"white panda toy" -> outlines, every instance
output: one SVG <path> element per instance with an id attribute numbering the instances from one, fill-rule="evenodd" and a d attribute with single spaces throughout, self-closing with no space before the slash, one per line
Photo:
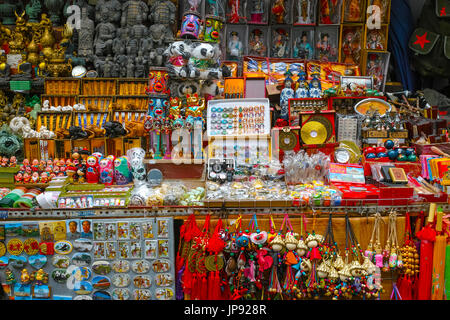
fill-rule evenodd
<path id="1" fill-rule="evenodd" d="M 186 40 L 182 41 L 176 41 L 170 44 L 164 53 L 165 60 L 167 61 L 166 65 L 170 76 L 188 78 L 198 77 L 199 73 L 192 69 L 189 65 L 189 60 L 191 56 L 192 52 L 192 44 L 190 40 Z"/>
<path id="2" fill-rule="evenodd" d="M 216 81 L 209 79 L 203 81 L 201 89 L 201 95 L 206 99 L 204 100 L 208 101 L 220 95 L 220 90 L 218 86 L 217 85 Z"/>
<path id="3" fill-rule="evenodd" d="M 194 68 L 194 69 L 199 71 L 199 78 L 203 80 L 210 79 L 222 79 L 223 77 L 227 77 L 231 75 L 230 70 L 226 67 L 221 68 L 219 64 L 220 56 L 220 49 L 218 44 L 207 43 L 197 42 L 193 42 L 192 45 L 192 53 L 189 62 L 190 68 Z"/>

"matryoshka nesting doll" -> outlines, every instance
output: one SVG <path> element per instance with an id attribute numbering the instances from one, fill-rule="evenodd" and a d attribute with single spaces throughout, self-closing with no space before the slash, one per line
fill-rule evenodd
<path id="1" fill-rule="evenodd" d="M 87 158 L 86 164 L 87 163 L 86 175 L 86 179 L 87 183 L 98 183 L 99 181 L 99 159 L 95 156 L 92 155 Z"/>
<path id="2" fill-rule="evenodd" d="M 123 185 L 128 184 L 132 182 L 132 177 L 130 165 L 126 156 L 121 156 L 123 157 L 116 158 L 114 162 L 114 178 L 116 182 L 117 185 Z"/>
<path id="3" fill-rule="evenodd" d="M 100 160 L 99 165 L 99 182 L 106 185 L 112 185 L 113 183 L 114 172 L 113 161 L 111 158 L 107 157 Z"/>

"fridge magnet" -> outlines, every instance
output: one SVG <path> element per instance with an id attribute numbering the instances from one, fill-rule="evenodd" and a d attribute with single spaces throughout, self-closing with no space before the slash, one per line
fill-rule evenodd
<path id="1" fill-rule="evenodd" d="M 145 243 L 145 258 L 148 259 L 153 259 L 157 258 L 157 241 L 155 240 L 146 240 Z"/>
<path id="2" fill-rule="evenodd" d="M 36 221 L 36 223 L 24 223 L 22 226 L 22 233 L 24 237 L 39 237 L 39 225 Z M 1 241 L 1 237 L 0 239 Z"/>
<path id="3" fill-rule="evenodd" d="M 45 266 L 48 260 L 46 256 L 42 255 L 33 255 L 28 257 L 28 262 L 35 270 L 40 269 Z"/>
<path id="4" fill-rule="evenodd" d="M 74 240 L 80 238 L 81 233 L 80 232 L 80 220 L 78 219 L 75 219 L 71 220 L 67 220 L 66 223 L 67 234 L 66 239 L 69 240 Z"/>
<path id="5" fill-rule="evenodd" d="M 103 222 L 94 222 L 93 225 L 93 229 L 94 235 L 93 233 L 94 240 L 106 240 L 106 236 L 105 225 Z"/>
<path id="6" fill-rule="evenodd" d="M 36 299 L 49 299 L 51 296 L 51 291 L 48 285 L 44 284 L 37 284 L 32 287 L 32 297 Z"/>
<path id="7" fill-rule="evenodd" d="M 170 261 L 165 259 L 156 259 L 152 264 L 152 268 L 155 273 L 157 273 L 168 272 L 170 269 Z"/>
<path id="8" fill-rule="evenodd" d="M 150 264 L 148 261 L 144 260 L 138 260 L 132 263 L 132 271 L 138 274 L 144 274 L 149 272 L 150 268 Z"/>
<path id="9" fill-rule="evenodd" d="M 112 282 L 114 285 L 115 286 L 120 288 L 127 287 L 130 285 L 131 280 L 129 275 L 125 273 L 118 273 L 120 274 L 115 274 L 112 278 Z"/>
<path id="10" fill-rule="evenodd" d="M 115 240 L 116 238 L 116 231 L 117 233 L 116 227 L 116 223 L 105 223 L 105 239 L 108 240 Z"/>
<path id="11" fill-rule="evenodd" d="M 66 225 L 65 221 L 56 221 L 51 224 L 54 237 L 54 241 L 66 240 Z"/>
<path id="12" fill-rule="evenodd" d="M 116 244 L 115 242 L 110 241 L 105 243 L 105 255 L 106 259 L 114 260 L 117 257 Z"/>
<path id="13" fill-rule="evenodd" d="M 76 281 L 85 281 L 89 280 L 92 274 L 92 272 L 90 268 L 89 267 L 81 266 L 82 267 L 75 266 L 71 266 L 68 268 L 68 272 L 73 276 Z"/>
<path id="14" fill-rule="evenodd" d="M 16 283 L 14 286 L 14 299 L 17 300 L 31 300 L 31 286 L 30 284 L 26 284 Z"/>
<path id="15" fill-rule="evenodd" d="M 97 291 L 93 293 L 93 300 L 112 300 L 111 294 L 109 292 L 105 291 Z"/>
<path id="16" fill-rule="evenodd" d="M 4 256 L 7 251 L 5 244 L 2 242 L 0 242 L 0 257 Z"/>
<path id="17" fill-rule="evenodd" d="M 117 223 L 117 229 L 118 239 L 121 240 L 125 240 L 129 239 L 129 222 L 123 221 Z"/>
<path id="18" fill-rule="evenodd" d="M 141 236 L 141 227 L 139 222 L 130 222 L 130 239 L 133 240 L 140 240 Z"/>
<path id="19" fill-rule="evenodd" d="M 40 254 L 49 255 L 53 255 L 54 253 L 54 243 L 52 242 L 41 242 L 39 245 L 39 250 Z"/>
<path id="20" fill-rule="evenodd" d="M 169 221 L 167 220 L 161 219 L 163 220 L 158 220 L 158 237 L 161 238 L 168 238 L 169 234 Z"/>
<path id="21" fill-rule="evenodd" d="M 130 269 L 130 263 L 126 260 L 120 259 L 113 262 L 112 269 L 116 272 L 121 273 L 125 273 L 129 271 Z"/>
<path id="22" fill-rule="evenodd" d="M 56 282 L 60 284 L 65 284 L 68 279 L 71 276 L 69 275 L 71 274 L 67 273 L 67 269 L 63 269 L 57 268 L 59 269 L 54 269 L 51 274 L 52 279 Z"/>
<path id="23" fill-rule="evenodd" d="M 171 274 L 167 273 L 163 273 L 161 274 L 157 274 L 155 278 L 155 282 L 157 286 L 164 287 L 171 286 L 173 282 L 173 279 Z"/>
<path id="24" fill-rule="evenodd" d="M 92 257 L 90 254 L 81 252 L 77 252 L 79 253 L 75 253 L 72 257 L 72 264 L 74 264 L 76 266 L 89 266 L 92 262 Z"/>
<path id="25" fill-rule="evenodd" d="M 54 249 L 57 254 L 61 254 L 66 255 L 72 252 L 73 248 L 71 242 L 64 240 L 55 242 Z"/>
<path id="26" fill-rule="evenodd" d="M 53 295 L 53 300 L 73 300 L 72 297 L 73 296 L 65 296 L 57 295 Z"/>
<path id="27" fill-rule="evenodd" d="M 130 297 L 130 293 L 128 289 L 122 288 L 117 288 L 112 291 L 112 296 L 113 300 L 128 300 Z"/>
<path id="28" fill-rule="evenodd" d="M 37 254 L 39 251 L 39 243 L 36 239 L 32 238 L 28 238 L 28 239 L 24 241 L 24 252 L 29 255 L 31 256 Z"/>
<path id="29" fill-rule="evenodd" d="M 141 242 L 139 241 L 132 241 L 130 242 L 131 258 L 134 259 L 141 259 L 142 257 L 142 253 Z"/>
<path id="30" fill-rule="evenodd" d="M 143 222 L 142 224 L 142 228 L 143 238 L 146 239 L 153 239 L 154 237 L 153 230 L 153 226 L 152 222 L 148 221 L 150 222 Z"/>
<path id="31" fill-rule="evenodd" d="M 138 275 L 133 278 L 133 283 L 136 288 L 142 289 L 146 289 L 150 287 L 151 285 L 151 280 L 149 276 L 143 275 Z"/>
<path id="32" fill-rule="evenodd" d="M 52 242 L 56 239 L 54 239 L 52 224 L 51 222 L 39 222 L 39 226 L 41 242 Z"/>
<path id="33" fill-rule="evenodd" d="M 169 300 L 173 299 L 174 294 L 172 289 L 168 288 L 157 288 L 155 292 L 155 295 L 158 300 Z"/>
<path id="34" fill-rule="evenodd" d="M 87 295 L 81 295 L 74 297 L 73 300 L 93 300 L 93 298 Z"/>
<path id="35" fill-rule="evenodd" d="M 94 258 L 95 259 L 101 259 L 105 258 L 105 243 L 103 242 L 94 242 L 93 252 Z"/>
<path id="36" fill-rule="evenodd" d="M 158 240 L 158 256 L 161 258 L 169 257 L 169 240 Z"/>
<path id="37" fill-rule="evenodd" d="M 104 276 L 94 276 L 92 280 L 92 284 L 94 289 L 99 289 L 97 290 L 104 289 L 102 290 L 108 289 L 111 285 L 111 281 L 108 277 Z"/>
<path id="38" fill-rule="evenodd" d="M 5 233 L 6 237 L 12 237 L 21 236 L 22 234 L 22 223 L 9 223 L 5 224 Z"/>
<path id="39" fill-rule="evenodd" d="M 123 259 L 127 259 L 130 258 L 130 246 L 129 242 L 125 241 L 119 241 L 118 243 L 119 257 Z"/>
<path id="40" fill-rule="evenodd" d="M 81 222 L 81 232 L 80 236 L 83 238 L 93 239 L 93 233 L 91 228 L 92 224 L 92 221 L 90 220 L 80 220 Z"/>
<path id="41" fill-rule="evenodd" d="M 7 256 L 4 256 L 0 257 L 0 269 L 3 269 L 7 267 L 9 263 L 9 258 Z"/>
<path id="42" fill-rule="evenodd" d="M 106 275 L 110 273 L 112 269 L 111 264 L 107 261 L 97 261 L 92 264 L 92 270 L 97 274 L 102 275 Z"/>
<path id="43" fill-rule="evenodd" d="M 60 255 L 56 255 L 52 257 L 52 265 L 56 268 L 64 269 L 70 266 L 70 259 L 68 256 Z"/>
<path id="44" fill-rule="evenodd" d="M 133 292 L 133 296 L 134 300 L 150 300 L 151 298 L 151 294 L 150 290 L 144 289 L 135 289 Z"/>
<path id="45" fill-rule="evenodd" d="M 9 265 L 17 269 L 22 269 L 27 263 L 27 259 L 23 256 L 10 256 L 9 259 Z"/>
<path id="46" fill-rule="evenodd" d="M 73 287 L 74 292 L 78 295 L 86 295 L 90 294 L 93 290 L 93 287 L 91 283 L 87 281 L 79 281 L 74 284 L 74 289 Z"/>
<path id="47" fill-rule="evenodd" d="M 90 239 L 80 238 L 73 241 L 73 249 L 79 252 L 89 252 L 92 250 L 93 246 L 93 241 Z"/>
<path id="48" fill-rule="evenodd" d="M 23 251 L 24 247 L 23 243 L 20 239 L 16 238 L 13 238 L 8 241 L 6 246 L 7 248 L 8 253 L 12 255 L 20 255 Z"/>

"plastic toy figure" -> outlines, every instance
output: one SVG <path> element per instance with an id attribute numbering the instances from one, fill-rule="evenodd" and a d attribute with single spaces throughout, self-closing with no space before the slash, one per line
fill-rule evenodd
<path id="1" fill-rule="evenodd" d="M 320 23 L 323 24 L 332 24 L 332 22 L 330 16 L 330 7 L 329 0 L 320 0 Z"/>
<path id="2" fill-rule="evenodd" d="M 280 97 L 280 108 L 281 106 L 280 118 L 287 120 L 289 120 L 289 99 L 291 99 L 295 97 L 295 92 L 293 88 L 293 81 L 290 76 L 292 74 L 288 71 L 286 74 L 286 77 L 284 83 L 284 87 L 281 92 Z"/>
<path id="3" fill-rule="evenodd" d="M 355 64 L 359 63 L 361 47 L 357 37 L 358 33 L 348 32 L 347 32 L 345 36 L 345 39 L 343 45 L 342 43 L 342 48 L 344 56 L 344 60 L 343 62 L 347 64 Z"/>
<path id="4" fill-rule="evenodd" d="M 301 38 L 299 37 L 295 40 L 293 56 L 295 58 L 306 59 L 311 60 L 313 59 L 314 51 L 313 47 L 311 45 L 308 41 L 308 36 L 307 32 L 302 32 Z"/>
<path id="5" fill-rule="evenodd" d="M 239 10 L 240 12 L 240 0 L 229 0 L 229 5 L 231 13 L 229 15 L 228 13 L 229 19 L 229 23 L 239 23 L 241 19 L 246 19 L 246 17 L 241 16 Z"/>
<path id="6" fill-rule="evenodd" d="M 242 55 L 243 51 L 243 47 L 242 43 L 239 38 L 238 34 L 235 30 L 230 33 L 231 37 L 231 41 L 229 41 L 227 47 L 229 55 L 231 60 L 239 60 L 239 59 Z"/>
<path id="7" fill-rule="evenodd" d="M 369 32 L 367 42 L 366 48 L 368 49 L 377 50 L 384 50 L 384 46 L 382 40 L 382 35 L 377 30 L 373 30 Z"/>
<path id="8" fill-rule="evenodd" d="M 264 8 L 264 0 L 253 0 L 252 3 L 252 8 L 250 12 L 250 15 L 251 21 L 248 22 L 252 23 L 261 23 L 263 22 Z"/>
<path id="9" fill-rule="evenodd" d="M 329 34 L 327 33 L 323 33 L 320 35 L 320 39 L 319 41 L 316 45 L 316 47 L 319 51 L 318 58 L 322 61 L 330 61 L 331 59 L 330 58 L 334 55 L 335 47 L 334 49 L 331 45 L 331 41 L 329 39 Z"/>
<path id="10" fill-rule="evenodd" d="M 290 49 L 289 51 L 288 38 L 289 36 L 286 30 L 280 28 L 275 31 L 272 49 L 272 57 L 281 58 L 283 58 L 288 57 L 289 53 Z"/>
<path id="11" fill-rule="evenodd" d="M 347 2 L 346 15 L 346 21 L 352 22 L 356 22 L 360 21 L 361 17 L 361 8 L 360 6 L 361 0 L 350 0 Z"/>
<path id="12" fill-rule="evenodd" d="M 297 0 L 297 10 L 298 14 L 297 23 L 300 24 L 310 24 L 312 23 L 310 15 L 310 7 L 313 3 L 309 0 Z"/>
<path id="13" fill-rule="evenodd" d="M 380 65 L 379 57 L 375 54 L 370 54 L 369 57 L 368 61 L 366 74 L 373 77 L 374 81 L 373 80 L 374 88 L 378 90 L 381 88 L 381 87 L 383 79 L 383 71 Z"/>
<path id="14" fill-rule="evenodd" d="M 265 56 L 266 54 L 266 47 L 262 39 L 262 31 L 259 29 L 254 29 L 252 32 L 252 36 L 249 45 L 249 53 L 250 55 L 261 56 Z"/>
<path id="15" fill-rule="evenodd" d="M 286 11 L 285 4 L 285 0 L 276 0 L 276 1 L 271 10 L 273 15 L 275 16 L 276 23 L 281 24 L 285 23 L 285 17 Z"/>

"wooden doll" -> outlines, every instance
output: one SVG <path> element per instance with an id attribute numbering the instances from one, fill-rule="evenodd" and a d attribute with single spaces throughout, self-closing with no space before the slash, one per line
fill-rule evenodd
<path id="1" fill-rule="evenodd" d="M 99 168 L 99 182 L 106 185 L 112 185 L 113 183 L 114 169 L 113 164 L 113 160 L 108 157 L 101 160 L 100 159 Z"/>
<path id="2" fill-rule="evenodd" d="M 88 183 L 98 183 L 99 181 L 99 161 L 97 157 L 92 155 L 87 158 L 86 181 Z"/>

